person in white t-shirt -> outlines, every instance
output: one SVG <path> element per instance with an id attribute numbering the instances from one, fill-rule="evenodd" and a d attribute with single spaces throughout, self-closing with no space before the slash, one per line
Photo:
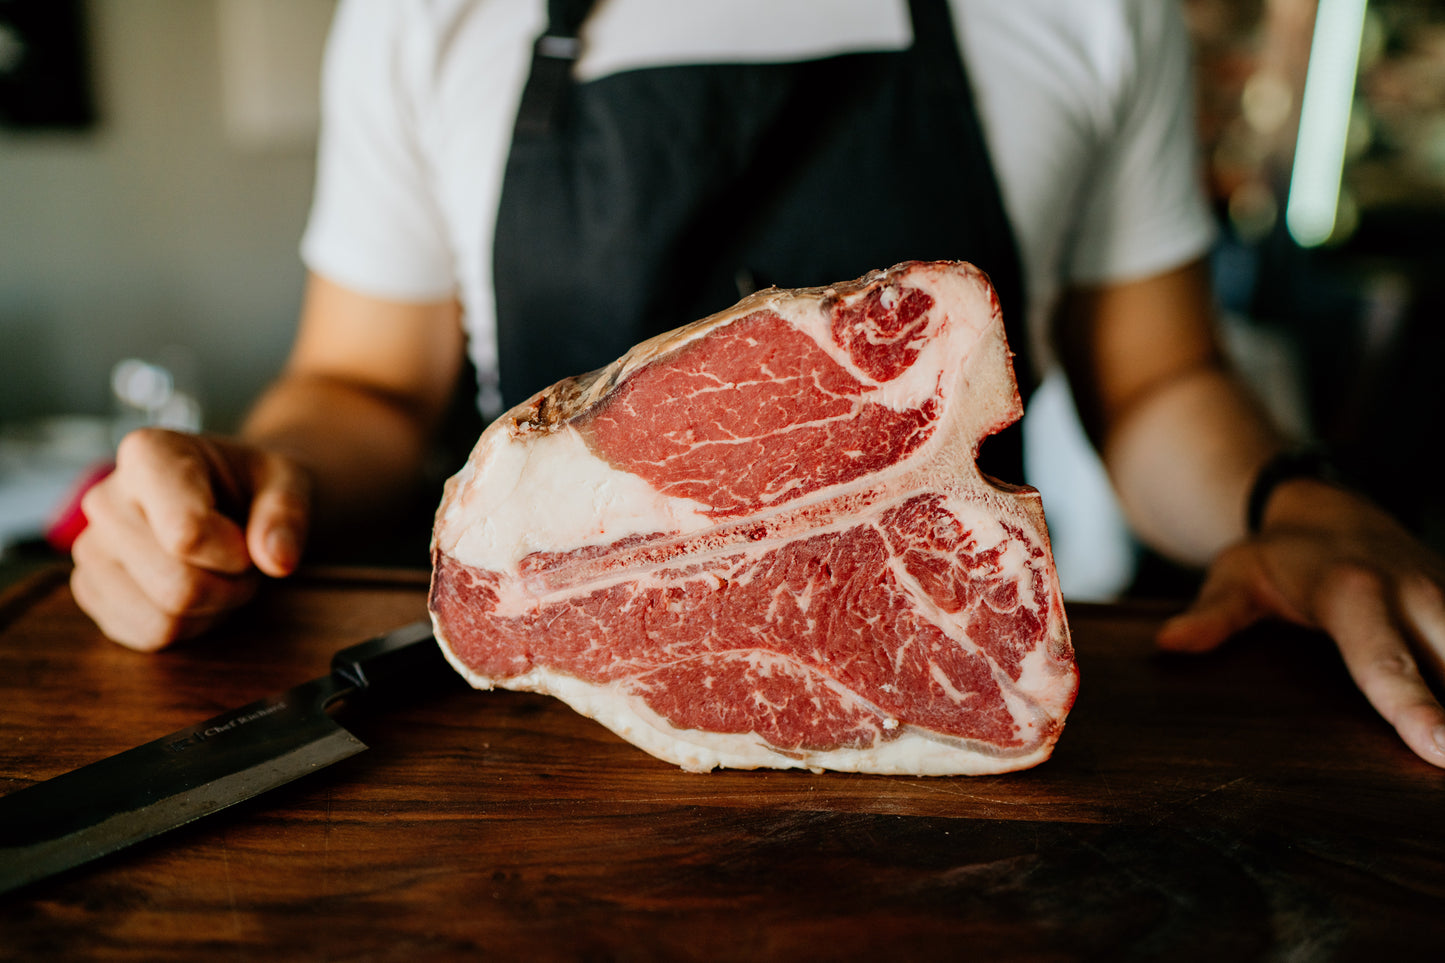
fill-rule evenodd
<path id="1" fill-rule="evenodd" d="M 84 498 L 88 526 L 74 545 L 76 601 L 117 641 L 147 651 L 200 634 L 250 597 L 260 577 L 293 573 L 307 544 L 387 511 L 410 491 L 469 352 L 480 379 L 478 404 L 488 416 L 556 377 L 609 361 L 634 340 L 724 306 L 753 282 L 798 286 L 845 279 L 901 259 L 958 258 L 978 262 L 997 282 L 1025 383 L 1061 363 L 1131 524 L 1143 541 L 1176 560 L 1210 568 L 1195 606 L 1162 627 L 1160 645 L 1199 651 L 1266 616 L 1329 631 L 1362 690 L 1420 758 L 1445 768 L 1445 714 L 1418 670 L 1445 659 L 1445 564 L 1373 505 L 1295 456 L 1225 366 L 1215 339 L 1205 257 L 1213 235 L 1194 164 L 1187 39 L 1175 7 L 1155 0 L 810 0 L 732 0 L 681 7 L 673 0 L 536 0 L 342 0 L 328 49 L 316 199 L 301 251 L 311 274 L 291 359 L 235 439 L 144 430 L 123 440 L 114 473 Z"/>

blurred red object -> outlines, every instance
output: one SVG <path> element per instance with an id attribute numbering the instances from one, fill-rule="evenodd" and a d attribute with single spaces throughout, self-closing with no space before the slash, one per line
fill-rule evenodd
<path id="1" fill-rule="evenodd" d="M 60 503 L 45 531 L 45 538 L 48 544 L 58 552 L 69 553 L 75 541 L 88 524 L 80 503 L 87 491 L 104 479 L 114 470 L 114 463 L 105 462 L 86 470 L 76 479 L 67 495 Z"/>

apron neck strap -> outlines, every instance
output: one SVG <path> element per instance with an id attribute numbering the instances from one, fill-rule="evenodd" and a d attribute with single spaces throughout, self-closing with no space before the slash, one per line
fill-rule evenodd
<path id="1" fill-rule="evenodd" d="M 940 51 L 955 52 L 954 28 L 948 0 L 909 0 L 909 5 L 915 49 L 929 49 Z"/>
<path id="2" fill-rule="evenodd" d="M 581 27 L 597 0 L 548 0 L 549 25 L 545 35 L 575 39 L 579 36 Z"/>
<path id="3" fill-rule="evenodd" d="M 548 0 L 549 25 L 534 45 L 529 83 L 525 86 L 514 136 L 533 137 L 545 135 L 551 127 L 561 91 L 570 83 L 573 65 L 581 53 L 580 29 L 594 5 L 594 0 Z"/>

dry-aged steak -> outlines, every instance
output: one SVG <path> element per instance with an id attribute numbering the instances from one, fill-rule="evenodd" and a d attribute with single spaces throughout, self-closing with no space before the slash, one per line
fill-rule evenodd
<path id="1" fill-rule="evenodd" d="M 549 692 L 648 752 L 690 770 L 771 766 L 921 774 L 985 773 L 1023 768 L 1047 759 L 1076 693 L 1077 675 L 1038 493 L 984 479 L 974 464 L 980 440 L 1019 418 L 1021 407 L 996 299 L 984 275 L 966 263 L 911 263 L 826 288 L 759 292 L 726 311 L 639 345 L 613 365 L 544 390 L 488 427 L 463 470 L 448 483 L 434 532 L 431 607 L 438 638 L 452 663 L 477 686 Z"/>

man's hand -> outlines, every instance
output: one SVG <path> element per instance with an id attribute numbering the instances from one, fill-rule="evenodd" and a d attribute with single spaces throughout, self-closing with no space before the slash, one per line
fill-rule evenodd
<path id="1" fill-rule="evenodd" d="M 150 651 L 202 633 L 253 595 L 261 574 L 278 577 L 292 573 L 299 561 L 310 521 L 312 483 L 296 463 L 261 449 L 215 437 L 144 428 L 127 436 L 119 447 L 115 472 L 87 493 L 81 505 L 89 524 L 73 545 L 72 589 L 75 599 L 109 637 L 134 649 Z"/>
<path id="2" fill-rule="evenodd" d="M 1234 633 L 1264 618 L 1280 618 L 1328 633 L 1335 641 L 1347 667 L 1362 692 L 1413 751 L 1428 763 L 1445 768 L 1445 712 L 1425 677 L 1445 678 L 1445 562 L 1372 504 L 1345 491 L 1306 480 L 1283 484 L 1272 502 L 1261 533 L 1219 553 L 1191 609 L 1165 623 L 1158 636 L 1159 646 L 1180 652 L 1213 649 Z"/>
<path id="3" fill-rule="evenodd" d="M 74 544 L 73 595 L 109 636 L 135 649 L 152 650 L 201 633 L 252 596 L 262 574 L 277 577 L 294 572 L 309 534 L 336 539 L 359 519 L 372 518 L 414 490 L 429 437 L 452 396 L 466 347 L 456 300 L 411 303 L 378 299 L 311 275 L 297 335 L 287 367 L 257 402 L 241 431 L 241 441 L 148 429 L 129 434 L 118 449 L 116 471 L 87 494 L 81 505 L 90 524 Z"/>

